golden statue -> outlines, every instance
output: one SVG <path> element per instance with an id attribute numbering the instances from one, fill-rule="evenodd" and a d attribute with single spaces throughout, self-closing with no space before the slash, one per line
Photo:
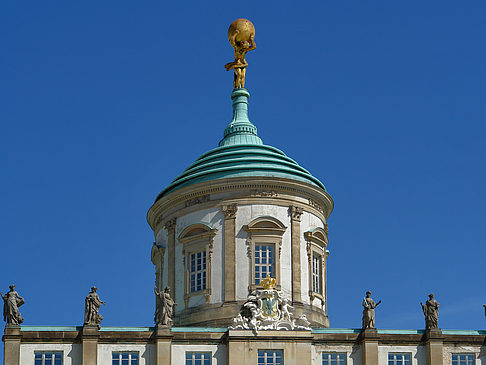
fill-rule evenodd
<path id="1" fill-rule="evenodd" d="M 234 49 L 234 55 L 235 59 L 234 62 L 227 63 L 225 67 L 227 71 L 233 69 L 234 73 L 234 88 L 244 88 L 245 82 L 246 68 L 248 64 L 245 59 L 246 53 L 256 48 L 254 39 L 255 35 L 255 29 L 252 23 L 246 19 L 236 19 L 230 26 L 228 32 L 228 38 L 230 43 Z"/>

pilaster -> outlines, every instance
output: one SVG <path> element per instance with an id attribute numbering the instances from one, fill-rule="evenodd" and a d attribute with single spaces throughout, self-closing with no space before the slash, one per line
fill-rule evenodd
<path id="1" fill-rule="evenodd" d="M 363 329 L 360 336 L 361 338 L 362 360 L 362 365 L 378 365 L 378 343 L 379 339 L 378 334 L 376 329 Z"/>
<path id="2" fill-rule="evenodd" d="M 172 363 L 171 347 L 172 339 L 172 334 L 170 328 L 161 326 L 157 326 L 154 333 L 155 337 L 156 351 L 156 365 L 171 365 Z"/>
<path id="3" fill-rule="evenodd" d="M 426 330 L 425 339 L 427 354 L 427 365 L 443 365 L 443 342 L 444 338 L 442 334 L 441 329 L 437 328 L 438 329 L 432 329 Z"/>
<path id="4" fill-rule="evenodd" d="M 301 233 L 301 229 L 300 225 L 301 221 L 301 217 L 303 213 L 303 208 L 291 205 L 289 208 L 289 212 L 291 219 L 291 250 L 292 272 L 292 301 L 294 305 L 297 304 L 297 305 L 302 304 L 301 291 L 301 258 L 300 253 Z"/>
<path id="5" fill-rule="evenodd" d="M 4 365 L 20 365 L 20 351 L 21 335 L 20 326 L 6 325 L 4 335 L 2 339 L 4 343 Z"/>
<path id="6" fill-rule="evenodd" d="M 84 326 L 82 330 L 81 338 L 82 346 L 82 365 L 97 365 L 97 355 L 99 335 L 99 331 L 98 327 L 94 326 Z"/>
<path id="7" fill-rule="evenodd" d="M 168 259 L 168 285 L 171 289 L 173 298 L 176 294 L 175 281 L 175 265 L 175 236 L 176 218 L 172 218 L 165 223 L 165 227 L 168 232 L 168 245 L 167 249 Z"/>
<path id="8" fill-rule="evenodd" d="M 236 259 L 236 240 L 235 227 L 236 213 L 238 208 L 236 204 L 231 204 L 227 205 L 223 205 L 221 208 L 225 218 L 224 223 L 224 275 L 224 302 L 233 302 L 236 300 L 235 293 Z"/>

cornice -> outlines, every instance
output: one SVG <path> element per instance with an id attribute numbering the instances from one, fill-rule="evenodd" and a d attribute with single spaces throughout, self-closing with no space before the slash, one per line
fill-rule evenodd
<path id="1" fill-rule="evenodd" d="M 200 209 L 224 204 L 237 203 L 243 199 L 247 203 L 272 204 L 286 206 L 294 205 L 302 207 L 307 211 L 323 216 L 323 221 L 327 220 L 333 209 L 334 204 L 330 195 L 325 191 L 307 183 L 290 179 L 270 177 L 261 177 L 257 178 L 249 177 L 239 178 L 239 177 L 199 183 L 176 191 L 155 202 L 147 213 L 147 220 L 152 229 L 156 230 L 158 226 L 172 217 L 185 214 L 186 211 L 192 211 L 196 208 Z"/>

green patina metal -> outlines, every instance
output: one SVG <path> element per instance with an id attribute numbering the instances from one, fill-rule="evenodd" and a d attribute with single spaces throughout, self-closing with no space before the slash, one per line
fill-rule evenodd
<path id="1" fill-rule="evenodd" d="M 233 103 L 233 119 L 224 132 L 224 137 L 220 142 L 218 147 L 202 155 L 166 188 L 159 194 L 156 200 L 178 189 L 201 182 L 234 177 L 274 177 L 292 179 L 309 183 L 325 190 L 324 185 L 296 162 L 287 156 L 280 150 L 274 147 L 264 145 L 261 139 L 257 134 L 257 129 L 248 118 L 248 102 L 249 94 L 246 89 L 235 89 L 231 96 Z"/>
<path id="2" fill-rule="evenodd" d="M 229 330 L 225 327 L 219 327 L 214 328 L 210 327 L 172 327 L 171 330 L 173 332 L 197 332 L 218 333 L 223 333 Z"/>

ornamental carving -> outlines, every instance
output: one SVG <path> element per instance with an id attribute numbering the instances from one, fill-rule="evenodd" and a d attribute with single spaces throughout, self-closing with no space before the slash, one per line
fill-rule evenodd
<path id="1" fill-rule="evenodd" d="M 265 197 L 278 197 L 278 193 L 276 191 L 272 190 L 252 190 L 251 193 L 252 196 Z"/>
<path id="2" fill-rule="evenodd" d="M 310 206 L 314 207 L 316 209 L 322 213 L 325 214 L 325 210 L 322 206 L 312 199 L 309 198 L 308 201 Z"/>
<path id="3" fill-rule="evenodd" d="M 173 218 L 166 221 L 164 226 L 167 231 L 171 231 L 175 230 L 176 222 L 176 218 Z"/>
<path id="4" fill-rule="evenodd" d="M 238 207 L 236 203 L 234 204 L 223 205 L 221 208 L 223 213 L 225 217 L 225 219 L 229 219 L 234 218 L 236 217 L 236 213 L 238 209 Z"/>
<path id="5" fill-rule="evenodd" d="M 230 329 L 245 329 L 252 330 L 256 336 L 260 330 L 310 330 L 310 324 L 304 314 L 297 319 L 293 319 L 293 306 L 291 306 L 291 299 L 283 296 L 282 292 L 275 289 L 276 280 L 268 276 L 262 280 L 263 289 L 258 289 L 251 292 L 248 296 L 246 301 L 241 308 L 240 313 L 233 319 L 233 323 Z"/>
<path id="6" fill-rule="evenodd" d="M 208 194 L 191 199 L 187 200 L 185 203 L 185 207 L 189 207 L 190 206 L 199 204 L 207 202 L 210 200 L 210 195 Z"/>
<path id="7" fill-rule="evenodd" d="M 300 221 L 304 210 L 303 209 L 302 207 L 292 206 L 289 207 L 289 212 L 292 219 L 298 221 Z"/>

